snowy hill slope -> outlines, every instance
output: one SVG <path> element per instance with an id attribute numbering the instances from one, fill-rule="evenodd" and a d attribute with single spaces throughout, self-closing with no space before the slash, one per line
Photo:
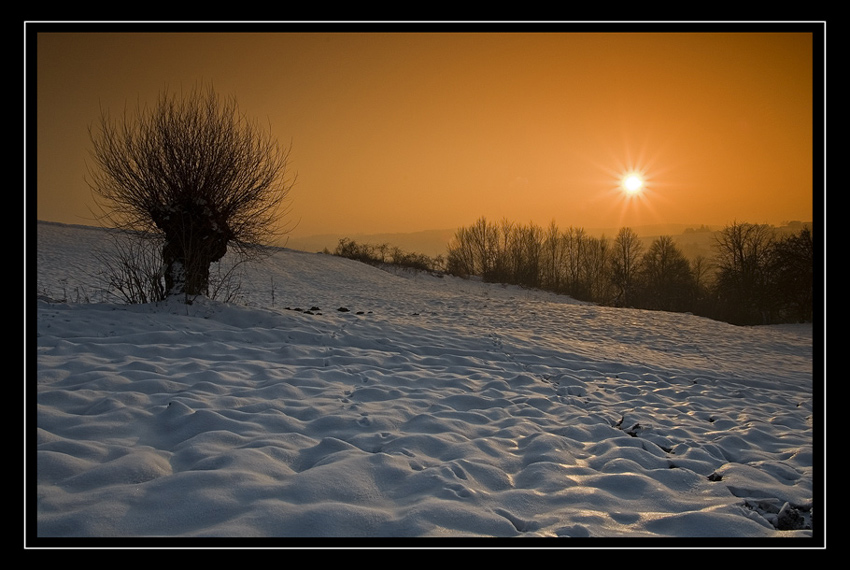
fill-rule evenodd
<path id="1" fill-rule="evenodd" d="M 29 488 L 37 537 L 233 536 L 238 537 L 761 537 L 805 539 L 817 534 L 815 478 L 820 476 L 814 437 L 820 403 L 814 399 L 812 326 L 738 327 L 688 315 L 598 307 L 546 293 L 425 274 L 386 271 L 334 256 L 279 250 L 263 264 L 245 268 L 237 303 L 198 302 L 135 306 L 37 301 L 35 328 L 26 339 L 35 348 L 35 370 L 27 369 L 28 411 L 34 427 L 25 444 L 35 451 L 35 488 Z M 52 299 L 99 298 L 92 251 L 104 243 L 99 229 L 38 223 L 37 290 Z"/>

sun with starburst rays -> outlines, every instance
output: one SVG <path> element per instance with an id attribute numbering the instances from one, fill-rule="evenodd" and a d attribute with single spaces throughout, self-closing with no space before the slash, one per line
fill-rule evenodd
<path id="1" fill-rule="evenodd" d="M 603 209 L 609 209 L 607 217 L 621 225 L 629 223 L 657 223 L 658 218 L 655 206 L 665 200 L 659 190 L 663 183 L 663 174 L 658 166 L 659 155 L 648 156 L 644 151 L 634 154 L 626 147 L 618 157 L 615 152 L 610 153 L 608 164 L 602 164 L 598 160 L 594 161 L 605 177 L 598 180 L 599 192 L 594 199 Z"/>
<path id="2" fill-rule="evenodd" d="M 623 175 L 621 185 L 624 192 L 629 195 L 634 195 L 640 192 L 644 185 L 643 177 L 638 173 L 631 172 Z"/>

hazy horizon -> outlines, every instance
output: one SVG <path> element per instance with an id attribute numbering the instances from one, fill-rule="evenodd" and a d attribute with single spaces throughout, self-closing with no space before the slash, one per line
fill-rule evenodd
<path id="1" fill-rule="evenodd" d="M 406 252 L 421 253 L 433 257 L 446 253 L 447 246 L 458 228 L 445 228 L 413 232 L 342 234 L 335 232 L 305 236 L 299 236 L 284 240 L 283 247 L 313 252 L 325 249 L 333 251 L 340 238 L 350 239 L 362 244 L 378 245 L 385 244 L 397 247 Z M 727 224 L 720 225 L 698 224 L 656 224 L 643 226 L 629 226 L 640 238 L 650 239 L 663 235 L 678 237 L 688 235 L 687 230 L 695 230 L 694 235 L 702 228 L 708 227 L 712 231 L 722 230 Z M 583 229 L 588 236 L 614 238 L 621 227 L 601 228 L 588 228 L 580 225 L 574 227 Z M 802 223 L 812 228 L 813 220 L 787 220 L 787 223 L 769 224 L 778 228 L 786 227 L 790 224 Z M 737 223 L 756 223 L 738 219 Z M 568 227 L 558 227 L 562 231 Z M 472 220 L 467 226 L 471 225 L 476 220 Z M 497 222 L 499 220 L 487 220 Z"/>
<path id="2" fill-rule="evenodd" d="M 425 254 L 432 258 L 446 254 L 449 243 L 459 228 L 444 228 L 438 229 L 404 232 L 361 233 L 355 234 L 331 232 L 306 236 L 284 236 L 274 246 L 314 253 L 327 250 L 333 252 L 341 239 L 350 239 L 360 244 L 377 245 L 387 244 L 408 253 Z M 701 238 L 702 228 L 708 228 L 713 232 L 721 230 L 728 225 L 690 224 L 658 224 L 645 226 L 630 227 L 642 240 L 647 241 L 662 235 L 668 235 L 678 239 L 680 247 L 687 256 L 707 255 L 709 251 Z M 589 228 L 580 225 L 572 227 L 583 229 L 588 236 L 613 239 L 620 228 Z M 804 224 L 812 228 L 815 223 L 811 220 L 787 220 L 786 223 L 770 224 L 778 228 L 789 227 L 788 224 Z M 36 220 L 40 222 L 64 224 L 53 220 Z M 100 227 L 89 224 L 66 224 L 94 227 Z M 738 223 L 756 223 L 745 220 L 737 220 Z M 685 244 L 682 238 L 690 236 Z M 562 232 L 568 227 L 558 227 Z M 470 225 L 476 220 L 471 220 L 466 226 Z"/>

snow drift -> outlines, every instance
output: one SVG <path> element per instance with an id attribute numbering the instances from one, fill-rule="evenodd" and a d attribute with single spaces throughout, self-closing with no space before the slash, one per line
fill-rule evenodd
<path id="1" fill-rule="evenodd" d="M 812 325 L 738 327 L 689 315 L 598 307 L 551 294 L 422 273 L 391 272 L 333 256 L 280 249 L 263 264 L 247 268 L 237 304 L 200 299 L 190 306 L 178 303 L 129 306 L 99 302 L 94 251 L 104 243 L 101 229 L 38 223 L 37 264 L 36 320 L 24 334 L 33 359 L 26 370 L 27 511 L 33 539 L 88 537 L 412 538 L 431 537 L 666 538 L 793 538 L 806 545 L 821 533 L 814 432 L 819 429 L 814 389 Z M 552 540 L 553 547 L 577 543 Z"/>

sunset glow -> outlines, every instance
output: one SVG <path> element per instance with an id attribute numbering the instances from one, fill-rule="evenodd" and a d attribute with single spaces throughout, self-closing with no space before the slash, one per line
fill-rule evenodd
<path id="1" fill-rule="evenodd" d="M 427 33 L 397 31 L 299 32 L 296 25 L 279 32 L 181 33 L 149 32 L 54 33 L 48 26 L 39 32 L 29 81 L 35 100 L 33 195 L 28 210 L 42 220 L 86 225 L 93 222 L 85 176 L 90 144 L 88 128 L 104 108 L 117 115 L 154 102 L 163 88 L 186 89 L 200 82 L 212 83 L 219 93 L 236 96 L 241 112 L 267 126 L 282 145 L 291 148 L 291 174 L 298 174 L 289 205 L 292 238 L 322 234 L 351 235 L 453 229 L 480 218 L 605 229 L 650 224 L 724 225 L 734 220 L 776 224 L 813 218 L 813 199 L 824 191 L 813 188 L 815 127 L 813 117 L 818 68 L 812 62 L 819 37 L 809 31 L 755 32 L 619 33 L 613 24 L 610 31 L 587 33 L 579 26 L 564 26 L 564 32 L 480 32 L 461 27 Z"/>

